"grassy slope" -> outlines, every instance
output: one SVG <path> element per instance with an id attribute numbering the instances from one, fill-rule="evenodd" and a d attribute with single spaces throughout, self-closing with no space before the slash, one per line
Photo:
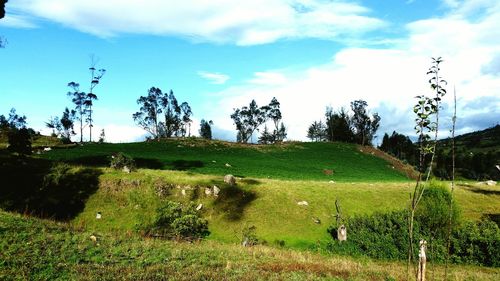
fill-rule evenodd
<path id="1" fill-rule="evenodd" d="M 244 248 L 236 245 L 220 244 L 212 241 L 190 244 L 147 239 L 125 234 L 115 235 L 79 230 L 66 225 L 38 219 L 26 218 L 0 211 L 0 280 L 163 280 L 167 279 L 180 280 L 372 280 L 401 280 L 405 278 L 405 265 L 401 263 L 375 262 L 370 260 L 333 257 L 310 252 L 301 252 L 263 247 Z M 451 280 L 499 280 L 500 270 L 496 269 L 466 266 L 451 266 Z M 428 275 L 436 280 L 442 279 L 444 267 L 429 264 Z M 91 242 L 90 235 L 97 235 L 97 243 Z"/>
<path id="2" fill-rule="evenodd" d="M 159 142 L 116 144 L 86 144 L 77 148 L 65 149 L 56 149 L 42 156 L 49 159 L 67 161 L 87 165 L 109 166 L 109 157 L 114 153 L 123 152 L 135 158 L 140 166 L 145 168 L 183 170 L 204 174 L 220 175 L 231 174 L 242 177 L 281 179 L 293 180 L 356 181 L 405 181 L 406 177 L 393 169 L 386 161 L 375 156 L 360 152 L 355 145 L 340 143 L 292 143 L 280 145 L 261 146 L 257 145 L 241 145 L 217 141 L 211 142 L 193 139 L 171 140 Z M 335 171 L 333 175 L 326 175 L 322 172 L 326 169 Z M 227 162 L 232 167 L 225 167 Z"/>
<path id="3" fill-rule="evenodd" d="M 297 248 L 311 248 L 330 239 L 325 229 L 334 221 L 335 199 L 339 199 L 345 215 L 369 214 L 376 211 L 385 212 L 396 209 L 404 209 L 412 183 L 334 183 L 311 181 L 290 181 L 259 179 L 245 179 L 238 181 L 238 188 L 230 188 L 223 185 L 221 177 L 206 175 L 196 175 L 188 172 L 170 171 L 140 170 L 129 175 L 109 170 L 101 177 L 101 188 L 87 202 L 85 210 L 72 221 L 90 230 L 100 231 L 119 230 L 120 232 L 133 230 L 135 225 L 152 218 L 160 199 L 155 192 L 155 188 L 170 183 L 182 186 L 200 187 L 186 192 L 186 196 L 182 196 L 181 189 L 175 188 L 169 189 L 169 198 L 179 201 L 191 201 L 204 204 L 203 214 L 209 221 L 209 228 L 212 233 L 209 239 L 228 242 L 237 242 L 245 225 L 256 225 L 257 235 L 270 243 L 283 239 L 287 246 Z M 476 219 L 485 214 L 500 214 L 500 187 L 483 187 L 470 185 L 457 188 L 456 197 L 466 219 Z M 222 188 L 221 196 L 216 199 L 204 195 L 204 187 L 209 187 L 215 184 Z M 99 210 L 103 215 L 103 220 L 96 220 L 95 215 Z M 296 203 L 305 200 L 310 206 L 300 206 Z M 313 217 L 321 219 L 321 224 L 315 224 Z"/>
<path id="4" fill-rule="evenodd" d="M 496 126 L 479 131 L 469 133 L 458 136 L 455 139 L 455 145 L 457 151 L 472 152 L 485 152 L 483 153 L 492 152 L 500 152 L 500 125 L 496 125 Z M 451 139 L 447 138 L 439 141 L 442 146 L 446 147 L 451 147 Z"/>

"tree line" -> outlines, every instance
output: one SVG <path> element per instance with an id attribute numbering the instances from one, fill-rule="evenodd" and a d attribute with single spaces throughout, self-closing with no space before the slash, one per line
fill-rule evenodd
<path id="1" fill-rule="evenodd" d="M 311 141 L 337 141 L 351 143 L 357 143 L 363 145 L 372 145 L 376 132 L 380 125 L 381 118 L 378 113 L 374 113 L 371 115 L 367 108 L 369 104 L 363 100 L 355 100 L 350 103 L 352 113 L 349 113 L 346 109 L 342 108 L 338 111 L 334 111 L 331 106 L 326 108 L 325 117 L 325 121 L 321 120 L 315 121 L 308 127 L 307 136 Z"/>

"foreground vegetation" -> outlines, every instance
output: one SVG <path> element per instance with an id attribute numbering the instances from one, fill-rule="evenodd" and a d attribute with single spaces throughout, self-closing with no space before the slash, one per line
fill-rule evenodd
<path id="1" fill-rule="evenodd" d="M 400 280 L 405 278 L 405 264 L 393 262 L 380 262 L 364 259 L 341 258 L 308 251 L 300 252 L 263 246 L 247 248 L 231 244 L 221 244 L 211 241 L 192 243 L 182 243 L 151 239 L 144 239 L 130 233 L 113 234 L 84 230 L 72 225 L 24 217 L 0 211 L 0 280 L 55 280 L 156 280 L 160 279 L 191 280 L 327 280 Z M 451 280 L 498 280 L 500 276 L 500 269 L 466 266 L 453 266 Z M 443 277 L 444 267 L 432 265 L 429 269 L 429 275 L 438 280 Z M 95 243 L 90 236 L 96 237 Z"/>

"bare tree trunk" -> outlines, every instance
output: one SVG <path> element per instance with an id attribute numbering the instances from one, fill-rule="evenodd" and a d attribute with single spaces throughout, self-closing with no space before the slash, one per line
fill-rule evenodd
<path id="1" fill-rule="evenodd" d="M 451 192 L 449 206 L 449 218 L 448 222 L 447 245 L 447 253 L 445 267 L 445 276 L 444 280 L 447 280 L 448 276 L 448 267 L 450 254 L 451 238 L 452 227 L 453 205 L 453 195 L 455 183 L 455 136 L 456 114 L 456 91 L 454 87 L 454 114 L 452 118 L 452 173 Z"/>

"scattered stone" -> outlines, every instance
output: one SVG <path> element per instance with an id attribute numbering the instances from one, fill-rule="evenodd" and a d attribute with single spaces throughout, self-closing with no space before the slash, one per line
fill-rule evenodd
<path id="1" fill-rule="evenodd" d="M 308 206 L 309 205 L 307 201 L 299 201 L 297 204 L 301 206 Z"/>
<path id="2" fill-rule="evenodd" d="M 225 167 L 232 167 L 230 164 L 226 163 L 225 162 Z"/>
<path id="3" fill-rule="evenodd" d="M 314 223 L 319 224 L 321 224 L 321 220 L 319 218 L 315 217 L 311 218 L 313 219 Z"/>
<path id="4" fill-rule="evenodd" d="M 347 232 L 346 227 L 342 224 L 337 230 L 337 237 L 339 241 L 346 241 L 347 239 Z"/>
<path id="5" fill-rule="evenodd" d="M 101 212 L 97 212 L 96 217 L 96 219 L 101 219 L 102 217 Z"/>
<path id="6" fill-rule="evenodd" d="M 210 188 L 206 187 L 205 190 L 205 195 L 209 196 L 212 195 L 212 190 Z"/>
<path id="7" fill-rule="evenodd" d="M 177 145 L 178 148 L 182 148 L 182 146 L 181 145 Z"/>
<path id="8" fill-rule="evenodd" d="M 186 196 L 186 191 L 187 190 L 183 189 L 182 188 L 181 193 L 183 196 Z"/>
<path id="9" fill-rule="evenodd" d="M 42 150 L 49 152 L 47 151 L 51 151 L 53 149 L 49 147 L 46 147 Z"/>
<path id="10" fill-rule="evenodd" d="M 92 242 L 96 243 L 97 241 L 97 237 L 95 235 L 91 235 L 90 238 L 92 241 Z"/>
<path id="11" fill-rule="evenodd" d="M 392 169 L 395 169 L 394 165 L 393 167 L 392 165 Z"/>
<path id="12" fill-rule="evenodd" d="M 236 184 L 236 180 L 234 176 L 229 174 L 225 176 L 224 177 L 224 182 L 231 186 L 237 185 Z"/>
<path id="13" fill-rule="evenodd" d="M 496 165 L 495 167 L 500 171 L 500 165 Z"/>
<path id="14" fill-rule="evenodd" d="M 131 172 L 130 168 L 128 166 L 124 166 L 122 170 L 124 172 L 128 174 Z"/>
<path id="15" fill-rule="evenodd" d="M 201 210 L 203 208 L 203 204 L 199 204 L 196 208 L 197 211 Z"/>
<path id="16" fill-rule="evenodd" d="M 219 197 L 218 196 L 220 192 L 220 188 L 215 185 L 213 187 L 213 193 L 215 197 Z"/>
<path id="17" fill-rule="evenodd" d="M 216 160 L 212 160 L 212 163 L 216 163 L 217 161 Z"/>
<path id="18" fill-rule="evenodd" d="M 335 182 L 331 180 L 328 182 L 331 184 L 335 184 Z"/>
<path id="19" fill-rule="evenodd" d="M 490 186 L 494 186 L 498 183 L 497 182 L 492 180 L 487 180 L 489 181 L 479 182 L 479 184 L 484 185 Z"/>
<path id="20" fill-rule="evenodd" d="M 134 207 L 134 209 L 139 209 L 140 207 L 140 205 L 136 204 Z"/>
<path id="21" fill-rule="evenodd" d="M 248 236 L 247 238 L 246 236 L 243 242 L 242 241 L 242 246 L 245 247 L 249 246 Z"/>

